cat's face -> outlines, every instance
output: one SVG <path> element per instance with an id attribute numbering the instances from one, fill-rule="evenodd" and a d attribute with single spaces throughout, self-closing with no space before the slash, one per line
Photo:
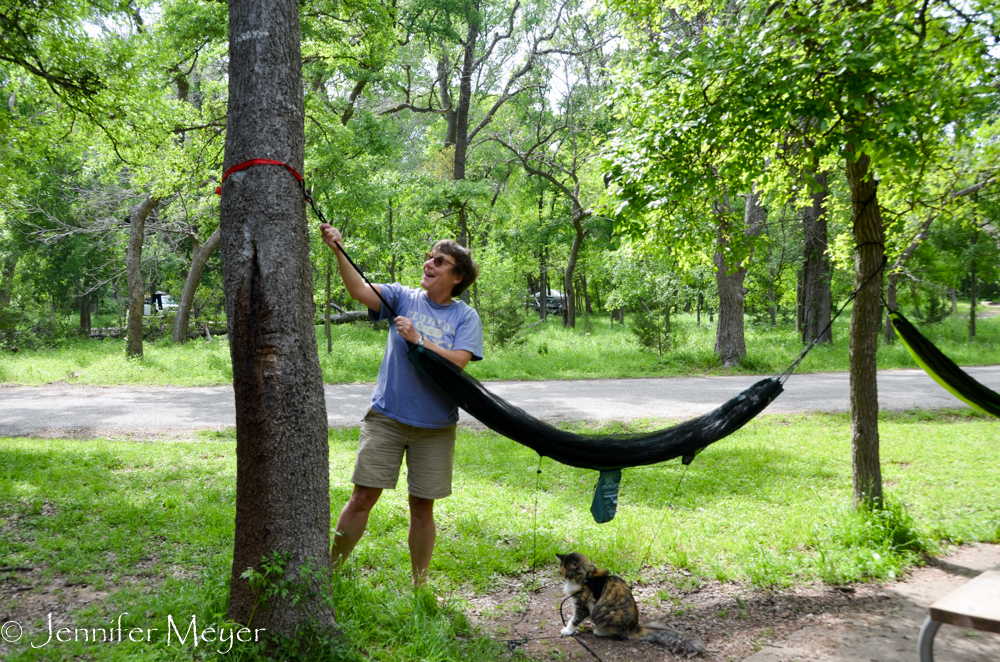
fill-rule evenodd
<path id="1" fill-rule="evenodd" d="M 588 570 L 592 565 L 590 561 L 585 555 L 577 553 L 571 553 L 564 555 L 556 554 L 560 562 L 559 572 L 562 577 L 571 580 L 579 580 L 585 577 Z"/>

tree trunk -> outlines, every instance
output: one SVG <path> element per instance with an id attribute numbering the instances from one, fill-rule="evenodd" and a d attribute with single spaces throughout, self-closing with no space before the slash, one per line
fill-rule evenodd
<path id="1" fill-rule="evenodd" d="M 810 197 L 813 203 L 803 213 L 804 257 L 802 273 L 801 308 L 801 341 L 808 344 L 814 341 L 832 343 L 831 312 L 831 286 L 832 270 L 827 252 L 828 246 L 828 234 L 825 204 L 829 191 L 827 183 L 828 173 L 815 173 L 815 180 L 819 188 L 811 192 Z"/>
<path id="2" fill-rule="evenodd" d="M 91 317 L 91 305 L 90 294 L 88 293 L 82 295 L 80 299 L 79 324 L 81 334 L 86 336 L 90 334 L 92 326 Z"/>
<path id="3" fill-rule="evenodd" d="M 174 322 L 172 337 L 173 342 L 186 342 L 188 338 L 188 326 L 195 293 L 199 285 L 203 271 L 212 252 L 219 246 L 221 238 L 220 229 L 216 229 L 203 245 L 199 246 L 192 257 L 191 266 L 186 277 L 185 284 L 178 306 Z"/>
<path id="4" fill-rule="evenodd" d="M 718 326 L 714 351 L 726 369 L 738 366 L 741 358 L 746 355 L 744 328 L 744 299 L 746 291 L 744 285 L 749 260 L 752 255 L 752 248 L 746 258 L 735 268 L 727 263 L 725 251 L 730 241 L 725 236 L 729 229 L 726 222 L 721 221 L 718 230 L 718 240 L 720 248 L 715 254 L 716 278 L 720 301 Z M 766 218 L 766 211 L 760 203 L 759 194 L 753 190 L 746 198 L 744 231 L 747 237 L 757 237 L 763 229 Z"/>
<path id="5" fill-rule="evenodd" d="M 329 468 L 327 418 L 315 330 L 311 264 L 303 193 L 297 181 L 283 167 L 262 165 L 235 172 L 223 184 L 220 210 L 221 254 L 236 407 L 237 461 L 235 536 L 228 617 L 237 622 L 268 629 L 268 634 L 296 638 L 316 631 L 327 637 L 335 618 L 326 600 L 331 589 L 329 557 L 330 541 Z M 298 1 L 292 0 L 229 0 L 229 109 L 223 170 L 257 157 L 279 160 L 302 173 L 304 157 L 304 118 Z M 243 574 L 250 567 L 261 573 L 262 561 L 280 555 L 287 560 L 280 580 L 292 589 L 272 595 L 264 605 Z"/>
<path id="6" fill-rule="evenodd" d="M 969 328 L 969 341 L 975 340 L 976 330 L 977 289 L 977 267 L 974 253 L 970 273 L 970 305 Z M 978 232 L 975 232 L 973 240 L 973 247 L 975 250 L 975 246 L 978 241 Z"/>
<path id="7" fill-rule="evenodd" d="M 575 327 L 576 315 L 576 300 L 573 282 L 574 271 L 578 262 L 579 254 L 585 235 L 581 220 L 583 216 L 583 211 L 574 199 L 572 214 L 573 225 L 575 232 L 570 254 L 563 280 L 566 313 L 564 317 L 566 325 L 571 328 Z"/>
<path id="8" fill-rule="evenodd" d="M 2 269 L 0 269 L 0 310 L 10 304 L 11 296 L 11 290 L 16 267 L 19 257 L 16 255 L 8 255 L 4 260 Z"/>
<path id="9" fill-rule="evenodd" d="M 136 358 L 143 358 L 143 318 L 144 290 L 141 272 L 141 261 L 144 237 L 145 221 L 158 202 L 158 198 L 148 196 L 144 201 L 131 208 L 129 219 L 129 239 L 126 251 L 126 277 L 129 301 L 127 327 L 126 356 Z"/>
<path id="10" fill-rule="evenodd" d="M 548 317 L 547 300 L 549 288 L 548 281 L 547 249 L 543 249 L 540 253 L 540 272 L 538 296 L 539 308 L 539 317 L 542 322 L 546 322 Z"/>
<path id="11" fill-rule="evenodd" d="M 846 163 L 846 172 L 852 203 L 852 222 L 856 246 L 855 288 L 858 292 L 854 302 L 850 326 L 850 344 L 849 353 L 853 485 L 853 500 L 856 507 L 868 502 L 874 505 L 881 504 L 883 493 L 879 453 L 877 373 L 876 356 L 880 316 L 885 235 L 877 195 L 878 183 L 869 172 L 869 157 L 862 153 L 855 161 L 849 152 Z"/>

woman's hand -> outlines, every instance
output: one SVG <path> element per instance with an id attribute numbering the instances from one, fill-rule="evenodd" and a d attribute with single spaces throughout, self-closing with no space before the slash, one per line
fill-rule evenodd
<path id="1" fill-rule="evenodd" d="M 343 243 L 343 238 L 339 230 L 326 223 L 320 225 L 322 239 L 331 249 L 338 250 Z"/>
<path id="2" fill-rule="evenodd" d="M 410 318 L 403 316 L 397 316 L 394 321 L 398 332 L 405 340 L 413 344 L 416 344 L 421 335 L 416 331 Z"/>

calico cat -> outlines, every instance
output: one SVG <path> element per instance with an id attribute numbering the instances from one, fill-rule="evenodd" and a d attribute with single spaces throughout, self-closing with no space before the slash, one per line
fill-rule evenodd
<path id="1" fill-rule="evenodd" d="M 565 579 L 564 594 L 571 597 L 574 608 L 570 621 L 560 633 L 565 637 L 574 634 L 582 621 L 589 616 L 595 627 L 594 635 L 622 640 L 630 639 L 653 642 L 679 654 L 697 654 L 703 652 L 704 644 L 679 631 L 659 623 L 639 624 L 637 606 L 629 586 L 620 578 L 613 575 L 606 569 L 599 569 L 583 554 L 572 553 L 564 555 L 557 554 L 560 564 L 560 574 Z"/>

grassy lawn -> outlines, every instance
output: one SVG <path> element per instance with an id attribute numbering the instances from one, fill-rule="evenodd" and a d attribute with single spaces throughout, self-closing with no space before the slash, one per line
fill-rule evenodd
<path id="1" fill-rule="evenodd" d="M 673 346 L 662 354 L 641 346 L 628 328 L 617 325 L 612 330 L 606 317 L 583 317 L 575 329 L 566 329 L 556 319 L 542 326 L 525 329 L 519 343 L 503 348 L 486 347 L 484 360 L 470 365 L 469 373 L 481 380 L 595 379 L 724 373 L 713 353 L 715 330 L 704 318 L 700 326 L 692 315 L 675 316 Z M 184 386 L 229 384 L 232 377 L 227 341 L 224 336 L 207 343 L 200 339 L 176 346 L 167 339 L 146 343 L 142 362 L 125 360 L 123 340 L 74 340 L 58 348 L 0 353 L 0 383 L 31 385 L 60 382 L 96 385 L 173 385 Z M 377 331 L 366 324 L 333 326 L 333 354 L 327 354 L 323 327 L 317 327 L 324 380 L 328 383 L 374 382 L 384 350 L 386 330 Z M 959 314 L 920 330 L 960 365 L 986 365 L 1000 363 L 1000 317 L 978 320 L 976 340 L 968 342 L 967 313 L 960 305 Z M 774 374 L 783 371 L 803 349 L 793 327 L 760 327 L 747 324 L 746 339 L 748 354 L 735 374 Z M 800 372 L 846 371 L 848 366 L 848 310 L 834 326 L 834 345 L 815 347 L 799 367 Z M 878 348 L 879 369 L 917 367 L 899 342 Z"/>
<path id="2" fill-rule="evenodd" d="M 950 543 L 1000 540 L 1000 457 L 996 445 L 998 421 L 966 411 L 883 415 L 882 464 L 890 507 L 882 517 L 861 517 L 850 511 L 851 475 L 847 415 L 764 416 L 703 452 L 687 470 L 675 463 L 624 471 L 618 516 L 609 524 L 595 525 L 588 510 L 597 474 L 541 460 L 527 449 L 488 432 L 459 432 L 455 493 L 436 508 L 440 534 L 432 566 L 432 587 L 444 600 L 410 590 L 405 495 L 388 491 L 375 512 L 347 572 L 334 581 L 334 598 L 345 639 L 334 660 L 498 660 L 506 654 L 501 645 L 476 635 L 463 614 L 463 596 L 492 590 L 504 578 L 536 567 L 545 581 L 553 578 L 555 552 L 581 551 L 634 582 L 663 581 L 663 567 L 688 569 L 696 582 L 714 578 L 774 587 L 818 580 L 833 583 L 898 576 L 927 550 L 933 552 Z M 108 595 L 65 616 L 71 627 L 103 627 L 126 611 L 122 627 L 163 628 L 171 616 L 184 631 L 193 614 L 200 624 L 223 624 L 232 551 L 235 486 L 235 445 L 233 432 L 208 434 L 199 442 L 137 442 L 0 439 L 0 568 L 33 567 L 33 573 L 3 572 L 1 618 L 53 585 L 84 585 Z M 172 642 L 98 644 L 72 641 L 30 648 L 45 641 L 44 622 L 20 623 L 26 635 L 17 644 L 0 643 L 0 658 L 7 660 L 68 659 L 190 660 L 213 656 L 211 649 Z M 331 505 L 335 514 L 349 495 L 357 429 L 331 430 Z M 236 659 L 252 658 L 250 645 L 235 644 L 230 654 Z"/>

